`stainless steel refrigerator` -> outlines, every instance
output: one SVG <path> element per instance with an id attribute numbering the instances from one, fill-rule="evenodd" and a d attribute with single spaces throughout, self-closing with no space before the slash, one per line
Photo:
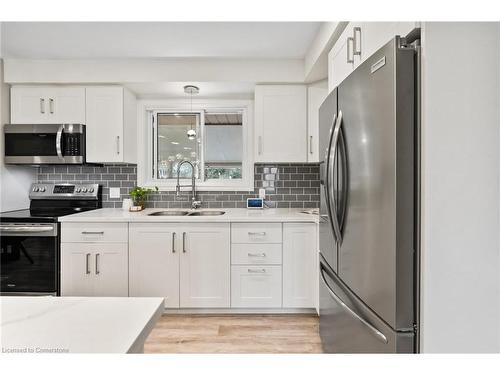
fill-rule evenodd
<path id="1" fill-rule="evenodd" d="M 418 154 L 418 47 L 406 44 L 403 38 L 396 37 L 365 61 L 328 96 L 320 108 L 320 152 L 324 152 L 324 159 L 321 164 L 320 249 L 320 331 L 324 351 L 331 353 L 412 353 L 418 351 L 418 193 L 419 189 Z"/>

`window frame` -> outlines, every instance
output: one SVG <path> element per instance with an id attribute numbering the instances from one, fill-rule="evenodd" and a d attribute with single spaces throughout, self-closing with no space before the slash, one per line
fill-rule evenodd
<path id="1" fill-rule="evenodd" d="M 170 99 L 166 100 L 138 100 L 138 147 L 137 170 L 137 185 L 147 187 L 158 187 L 160 191 L 174 191 L 177 181 L 173 179 L 159 179 L 152 177 L 155 173 L 154 166 L 154 154 L 152 137 L 154 128 L 152 123 L 153 113 L 200 113 L 200 126 L 202 139 L 200 161 L 201 165 L 199 177 L 196 181 L 197 190 L 208 191 L 254 191 L 254 185 L 253 116 L 253 100 L 229 100 L 215 99 L 193 100 L 193 106 L 192 111 L 189 103 L 184 99 Z M 242 114 L 242 134 L 243 138 L 242 163 L 242 179 L 217 179 L 203 181 L 205 171 L 204 158 L 206 137 L 205 132 L 204 117 L 205 113 L 222 112 L 235 112 L 239 110 Z M 192 179 L 180 179 L 180 184 L 190 184 Z"/>

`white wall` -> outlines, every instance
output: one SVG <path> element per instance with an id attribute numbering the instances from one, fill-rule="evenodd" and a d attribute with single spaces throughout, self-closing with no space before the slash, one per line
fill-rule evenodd
<path id="1" fill-rule="evenodd" d="M 28 193 L 31 183 L 35 181 L 36 175 L 36 169 L 31 167 L 7 166 L 3 163 L 4 148 L 3 125 L 10 122 L 10 117 L 9 108 L 10 104 L 9 97 L 9 86 L 3 82 L 3 62 L 0 57 L 0 129 L 2 129 L 0 137 L 0 212 L 25 208 L 29 207 L 29 202 Z"/>
<path id="2" fill-rule="evenodd" d="M 422 352 L 500 352 L 499 266 L 500 150 L 499 82 L 500 70 L 498 66 L 500 34 L 498 23 L 424 23 L 423 28 L 423 104 L 422 144 L 423 172 L 422 295 Z"/>

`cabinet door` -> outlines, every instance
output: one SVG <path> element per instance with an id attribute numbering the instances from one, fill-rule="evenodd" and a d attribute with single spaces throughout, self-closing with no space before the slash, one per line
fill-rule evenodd
<path id="1" fill-rule="evenodd" d="M 257 162 L 307 162 L 307 128 L 306 85 L 262 85 L 255 88 L 255 153 Z"/>
<path id="2" fill-rule="evenodd" d="M 165 223 L 130 223 L 129 228 L 129 286 L 130 296 L 143 297 L 164 297 L 165 308 L 179 308 L 179 252 L 182 233 L 173 226 Z"/>
<path id="3" fill-rule="evenodd" d="M 282 304 L 282 277 L 281 266 L 260 266 L 253 265 L 249 266 L 232 266 L 231 275 L 231 307 L 236 308 L 281 308 Z"/>
<path id="4" fill-rule="evenodd" d="M 94 287 L 94 296 L 128 296 L 128 248 L 127 243 L 94 243 L 93 261 Z"/>
<path id="5" fill-rule="evenodd" d="M 58 87 L 56 88 L 52 88 L 47 90 L 49 116 L 53 123 L 65 123 L 84 124 L 86 123 L 85 112 L 85 87 Z"/>
<path id="6" fill-rule="evenodd" d="M 184 227 L 180 237 L 180 308 L 187 308 L 203 307 L 210 308 L 225 308 L 230 307 L 230 232 L 228 223 L 206 224 L 193 223 Z"/>
<path id="7" fill-rule="evenodd" d="M 347 52 L 348 45 L 347 38 L 342 39 L 344 40 L 339 39 L 340 47 L 332 49 L 329 55 L 329 85 L 329 93 L 342 82 L 353 70 L 353 63 L 347 62 Z M 352 58 L 352 52 L 351 55 Z"/>
<path id="8" fill-rule="evenodd" d="M 316 163 L 320 161 L 319 150 L 319 108 L 328 94 L 328 89 L 326 80 L 308 87 L 308 139 L 308 148 L 307 161 Z"/>
<path id="9" fill-rule="evenodd" d="M 49 116 L 49 105 L 48 98 L 46 98 L 45 88 L 41 87 L 35 87 L 13 86 L 11 89 L 11 124 L 38 124 L 51 123 L 52 121 Z"/>
<path id="10" fill-rule="evenodd" d="M 61 296 L 93 296 L 93 283 L 94 273 L 92 272 L 93 268 L 93 249 L 90 244 L 80 243 L 61 243 Z"/>
<path id="11" fill-rule="evenodd" d="M 315 262 L 317 249 L 316 232 L 316 224 L 296 223 L 284 223 L 283 256 L 283 307 L 292 308 L 311 308 L 315 306 L 315 301 L 314 288 L 317 275 Z"/>
<path id="12" fill-rule="evenodd" d="M 123 88 L 119 87 L 86 87 L 86 123 L 87 127 L 86 158 L 88 162 L 104 163 L 119 162 L 123 162 L 123 122 L 124 118 L 123 111 Z"/>

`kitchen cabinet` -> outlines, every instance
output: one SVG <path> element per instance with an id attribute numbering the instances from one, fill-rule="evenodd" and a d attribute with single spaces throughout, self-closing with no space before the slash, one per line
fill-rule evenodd
<path id="1" fill-rule="evenodd" d="M 315 308 L 316 298 L 315 290 L 317 274 L 317 228 L 315 224 L 297 223 L 283 223 L 283 308 Z"/>
<path id="2" fill-rule="evenodd" d="M 230 235 L 228 223 L 193 223 L 185 224 L 147 223 L 131 223 L 129 229 L 130 263 L 130 296 L 156 296 L 166 298 L 165 306 L 169 308 L 226 308 L 230 306 Z"/>
<path id="3" fill-rule="evenodd" d="M 178 237 L 179 229 L 175 224 L 159 223 L 130 223 L 129 228 L 129 295 L 135 297 L 163 297 L 165 308 L 179 308 L 179 260 Z"/>
<path id="4" fill-rule="evenodd" d="M 232 292 L 231 303 L 231 307 L 236 308 L 281 308 L 282 304 L 281 287 L 282 270 L 281 266 L 258 266 L 251 265 L 247 266 L 231 266 L 231 286 Z"/>
<path id="5" fill-rule="evenodd" d="M 61 295 L 66 296 L 128 296 L 128 249 L 126 243 L 78 243 L 62 243 L 61 248 Z"/>
<path id="6" fill-rule="evenodd" d="M 307 154 L 307 162 L 312 163 L 317 163 L 320 161 L 319 148 L 319 108 L 328 94 L 328 84 L 327 79 L 319 82 L 309 85 L 307 91 L 307 115 L 308 113 L 307 128 L 308 133 L 307 140 L 308 151 Z"/>
<path id="7" fill-rule="evenodd" d="M 86 130 L 87 134 L 86 153 L 86 162 L 103 163 L 137 163 L 137 157 L 136 153 L 137 147 L 137 123 L 136 100 L 132 93 L 123 87 L 115 86 L 97 86 L 93 87 L 87 87 L 85 91 L 86 111 Z"/>
<path id="8" fill-rule="evenodd" d="M 328 91 L 330 92 L 337 86 L 358 66 L 380 48 L 397 35 L 406 36 L 410 31 L 419 26 L 419 22 L 350 22 L 345 29 L 331 50 L 328 55 Z"/>
<path id="9" fill-rule="evenodd" d="M 255 139 L 255 162 L 307 162 L 307 87 L 303 85 L 257 85 L 255 89 L 255 129 L 254 133 Z"/>
<path id="10" fill-rule="evenodd" d="M 187 308 L 202 307 L 209 308 L 230 308 L 230 231 L 228 223 L 221 223 L 205 224 L 191 223 L 183 228 L 181 233 L 180 272 L 180 308 Z"/>
<path id="11" fill-rule="evenodd" d="M 86 120 L 85 105 L 85 87 L 61 86 L 13 86 L 11 89 L 11 124 L 50 124 L 64 123 L 85 124 Z"/>

